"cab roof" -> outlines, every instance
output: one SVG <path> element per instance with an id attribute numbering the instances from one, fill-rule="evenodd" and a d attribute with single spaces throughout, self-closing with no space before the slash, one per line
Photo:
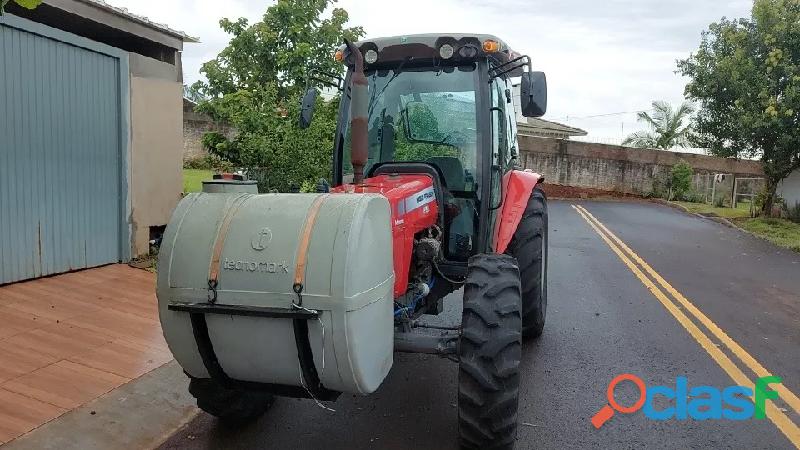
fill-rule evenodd
<path id="1" fill-rule="evenodd" d="M 455 60 L 459 59 L 459 52 L 462 47 L 468 46 L 476 49 L 475 55 L 471 59 L 488 56 L 493 57 L 500 65 L 522 55 L 513 51 L 502 39 L 490 34 L 462 33 L 427 33 L 374 38 L 359 41 L 354 44 L 364 53 L 370 50 L 375 50 L 379 54 L 377 65 L 400 62 L 409 57 L 424 59 L 439 57 L 439 50 L 442 45 L 449 44 L 454 48 Z M 485 41 L 495 41 L 500 47 L 494 52 L 485 52 L 483 46 Z M 343 46 L 339 48 L 346 53 L 346 48 Z M 349 57 L 347 62 L 350 66 Z"/>

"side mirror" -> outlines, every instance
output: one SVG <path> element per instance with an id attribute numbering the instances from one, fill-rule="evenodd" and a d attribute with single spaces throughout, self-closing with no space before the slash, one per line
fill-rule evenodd
<path id="1" fill-rule="evenodd" d="M 547 84 L 544 72 L 533 71 L 535 72 L 526 72 L 522 74 L 520 92 L 521 110 L 524 117 L 540 117 L 545 114 L 547 106 Z"/>
<path id="2" fill-rule="evenodd" d="M 319 92 L 313 87 L 307 90 L 302 99 L 299 120 L 299 125 L 301 129 L 305 129 L 309 127 L 313 118 L 313 115 L 316 104 L 316 100 Z"/>

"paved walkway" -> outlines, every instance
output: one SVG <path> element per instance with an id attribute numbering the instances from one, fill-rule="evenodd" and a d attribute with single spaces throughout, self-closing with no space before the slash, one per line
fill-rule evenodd
<path id="1" fill-rule="evenodd" d="M 163 337 L 158 319 L 154 274 L 123 265 L 112 265 L 103 267 L 0 287 L 0 444 L 7 442 L 47 422 L 161 366 L 172 359 Z"/>

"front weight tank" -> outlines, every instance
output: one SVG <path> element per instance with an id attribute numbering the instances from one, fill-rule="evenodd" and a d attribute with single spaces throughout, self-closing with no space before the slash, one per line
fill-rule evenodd
<path id="1" fill-rule="evenodd" d="M 302 356 L 309 353 L 299 351 L 296 320 L 299 314 L 317 313 L 318 317 L 302 318 L 313 358 L 313 365 L 321 385 L 327 390 L 368 395 L 379 387 L 393 364 L 393 273 L 389 202 L 379 194 L 194 194 L 185 197 L 175 210 L 164 235 L 159 257 L 157 293 L 161 323 L 169 348 L 189 376 L 206 379 L 220 373 L 232 380 L 281 386 L 304 387 Z M 201 354 L 197 335 L 206 336 L 213 355 Z M 204 319 L 205 331 L 192 317 Z"/>

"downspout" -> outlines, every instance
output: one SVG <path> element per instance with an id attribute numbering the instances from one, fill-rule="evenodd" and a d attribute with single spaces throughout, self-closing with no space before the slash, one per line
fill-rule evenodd
<path id="1" fill-rule="evenodd" d="M 351 159 L 354 175 L 354 184 L 358 185 L 363 182 L 364 175 L 363 171 L 367 161 L 368 153 L 367 149 L 368 139 L 367 123 L 368 107 L 368 83 L 364 73 L 363 64 L 363 56 L 358 48 L 352 43 L 345 39 L 345 43 L 354 59 L 354 71 L 352 76 L 351 97 Z"/>

